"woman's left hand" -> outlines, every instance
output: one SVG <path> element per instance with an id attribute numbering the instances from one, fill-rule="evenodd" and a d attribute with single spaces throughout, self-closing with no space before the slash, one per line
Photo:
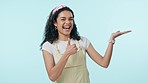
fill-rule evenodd
<path id="1" fill-rule="evenodd" d="M 126 30 L 128 31 L 124 31 L 122 32 L 118 31 L 114 33 L 112 33 L 111 38 L 113 40 L 115 40 L 115 38 L 121 35 L 131 32 L 131 30 Z"/>

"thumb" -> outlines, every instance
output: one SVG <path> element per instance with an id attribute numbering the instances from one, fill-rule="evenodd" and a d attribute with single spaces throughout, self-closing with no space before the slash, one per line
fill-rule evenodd
<path id="1" fill-rule="evenodd" d="M 68 38 L 68 41 L 67 46 L 71 45 L 70 44 L 70 38 Z"/>

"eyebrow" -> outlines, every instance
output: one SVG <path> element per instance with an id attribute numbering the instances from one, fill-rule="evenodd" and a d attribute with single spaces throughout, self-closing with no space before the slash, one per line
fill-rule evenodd
<path id="1" fill-rule="evenodd" d="M 65 17 L 59 17 L 62 18 L 67 18 Z M 69 17 L 72 18 L 74 17 Z"/>

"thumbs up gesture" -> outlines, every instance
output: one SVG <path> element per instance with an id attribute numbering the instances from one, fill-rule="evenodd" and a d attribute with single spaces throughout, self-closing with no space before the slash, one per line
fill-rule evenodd
<path id="1" fill-rule="evenodd" d="M 67 48 L 66 49 L 65 53 L 67 53 L 69 55 L 75 54 L 77 52 L 78 48 L 77 49 L 76 44 L 74 44 L 70 45 L 70 38 L 68 38 Z"/>

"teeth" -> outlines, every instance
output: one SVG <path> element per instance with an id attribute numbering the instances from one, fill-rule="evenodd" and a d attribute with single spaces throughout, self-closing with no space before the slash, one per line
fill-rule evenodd
<path id="1" fill-rule="evenodd" d="M 64 26 L 65 29 L 69 29 L 71 27 L 69 26 Z"/>

